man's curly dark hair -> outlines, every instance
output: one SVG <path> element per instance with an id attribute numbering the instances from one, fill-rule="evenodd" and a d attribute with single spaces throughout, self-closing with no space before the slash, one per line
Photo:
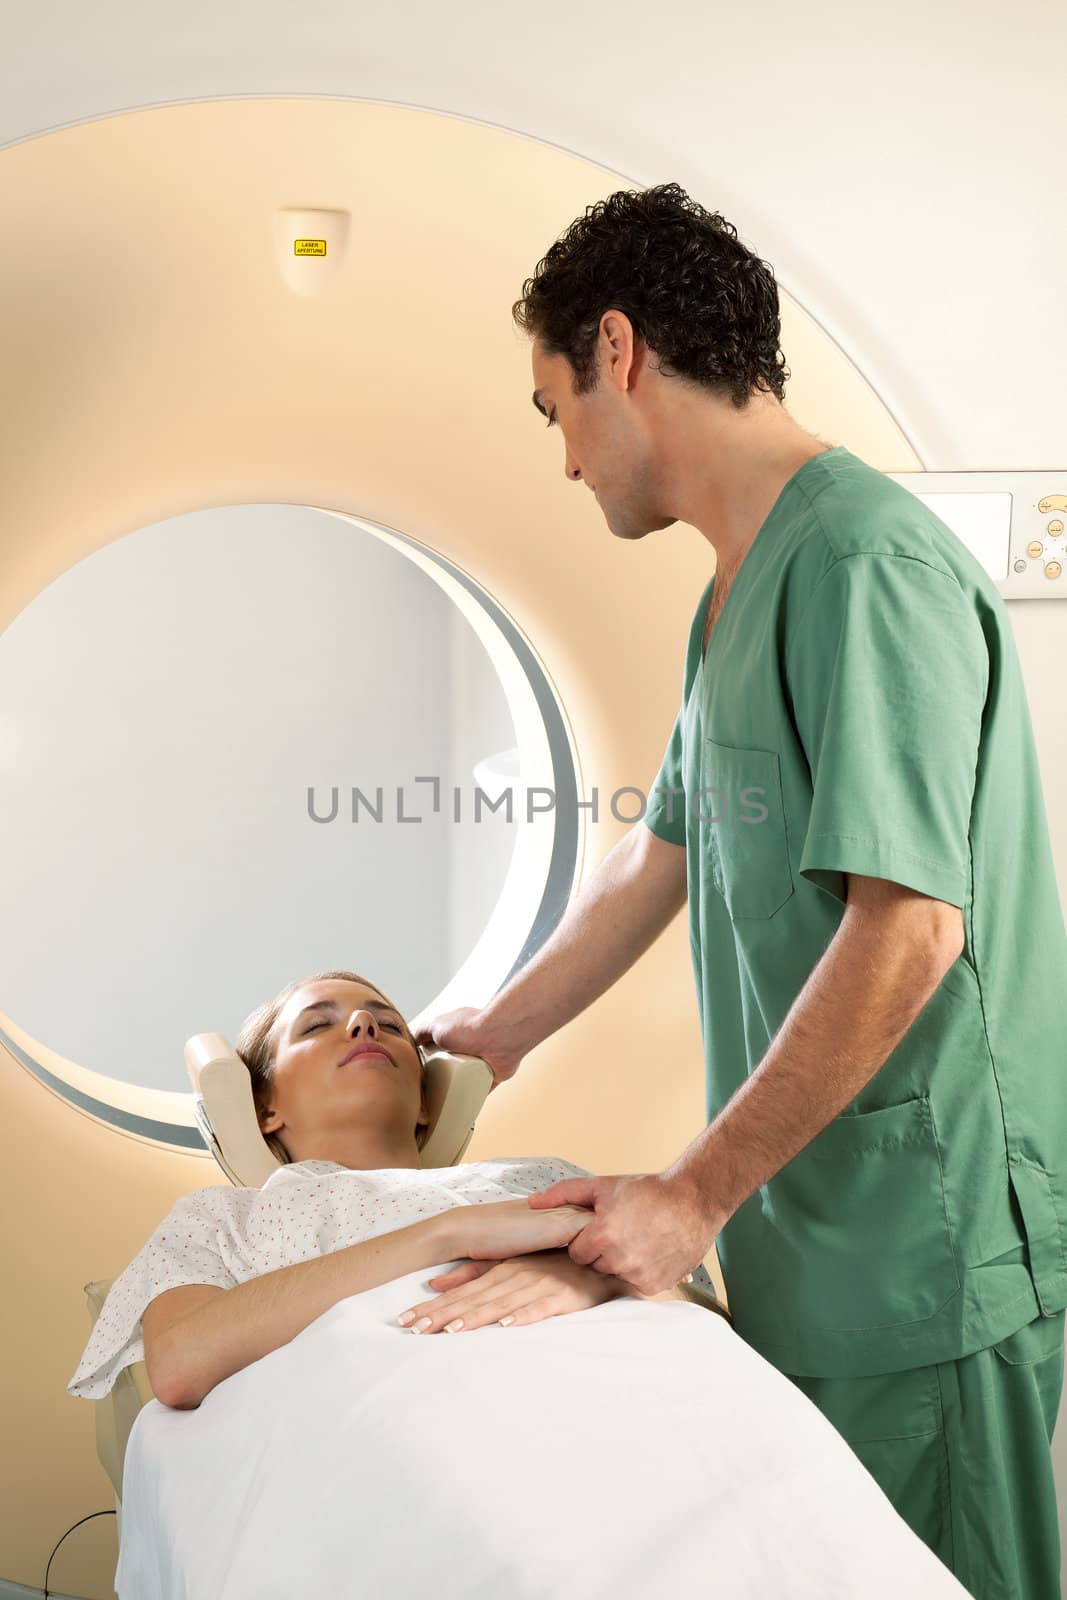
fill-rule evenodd
<path id="1" fill-rule="evenodd" d="M 601 316 L 608 308 L 623 311 L 662 367 L 730 399 L 735 408 L 744 409 L 753 390 L 770 391 L 781 401 L 789 370 L 779 349 L 780 319 L 777 286 L 770 266 L 737 240 L 737 230 L 717 212 L 709 213 L 674 182 L 639 191 L 623 189 L 589 207 L 550 248 L 512 308 L 514 320 L 526 332 L 539 338 L 547 354 L 566 356 L 574 372 L 573 393 L 582 395 L 597 387 L 596 347 Z"/>

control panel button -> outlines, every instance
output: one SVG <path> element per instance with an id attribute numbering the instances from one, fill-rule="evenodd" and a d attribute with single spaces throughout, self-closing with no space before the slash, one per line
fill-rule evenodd
<path id="1" fill-rule="evenodd" d="M 1019 559 L 1014 562 L 1014 570 L 1017 572 L 1023 572 L 1027 570 L 1027 563 L 1024 559 Z"/>
<path id="2" fill-rule="evenodd" d="M 1050 535 L 1055 536 L 1060 535 L 1063 531 L 1064 524 L 1059 518 L 1051 520 L 1048 524 L 1047 530 Z"/>
<path id="3" fill-rule="evenodd" d="M 1044 570 L 1047 578 L 1052 579 L 1057 579 L 1061 574 L 1062 568 L 1060 562 L 1054 560 L 1047 563 Z"/>
<path id="4" fill-rule="evenodd" d="M 1031 541 L 1027 547 L 1027 554 L 1032 558 L 1039 558 L 1043 553 L 1043 544 L 1039 541 Z"/>

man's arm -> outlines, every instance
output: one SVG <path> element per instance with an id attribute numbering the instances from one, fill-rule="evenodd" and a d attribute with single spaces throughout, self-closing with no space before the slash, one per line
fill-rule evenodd
<path id="1" fill-rule="evenodd" d="M 718 1230 L 743 1203 L 810 1143 L 876 1074 L 921 1012 L 964 947 L 963 921 L 959 908 L 886 880 L 848 875 L 846 908 L 837 932 L 794 1004 L 758 1067 L 717 1116 L 666 1172 L 694 1184 Z"/>
<path id="2" fill-rule="evenodd" d="M 523 1056 L 583 1011 L 623 975 L 652 944 L 687 901 L 686 849 L 655 836 L 642 822 L 636 822 L 605 857 L 567 909 L 553 935 L 513 980 L 484 1008 L 478 1020 L 489 1055 L 498 1047 Z"/>

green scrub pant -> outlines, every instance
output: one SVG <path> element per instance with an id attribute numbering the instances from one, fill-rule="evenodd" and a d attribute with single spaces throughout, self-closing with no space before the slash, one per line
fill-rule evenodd
<path id="1" fill-rule="evenodd" d="M 1050 1448 L 1063 1382 L 1065 1311 L 1040 1317 L 999 1343 L 962 1359 L 890 1374 L 853 1379 L 789 1377 L 844 1437 L 902 1517 L 977 1600 L 1060 1600 L 1060 1550 L 1056 1496 Z"/>

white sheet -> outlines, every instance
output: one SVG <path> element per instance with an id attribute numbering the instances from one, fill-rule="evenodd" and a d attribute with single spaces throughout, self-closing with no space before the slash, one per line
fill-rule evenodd
<path id="1" fill-rule="evenodd" d="M 120 1600 L 427 1600 L 676 1600 L 687 1593 L 756 1600 L 960 1600 L 965 1590 L 903 1521 L 837 1432 L 793 1385 L 746 1345 L 721 1317 L 691 1304 L 623 1298 L 530 1325 L 415 1336 L 394 1321 L 400 1311 L 432 1294 L 425 1281 L 452 1262 L 413 1273 L 340 1301 L 287 1344 L 217 1386 L 195 1411 L 179 1411 L 152 1401 L 137 1418 L 126 1455 L 121 1549 L 115 1582 Z"/>

